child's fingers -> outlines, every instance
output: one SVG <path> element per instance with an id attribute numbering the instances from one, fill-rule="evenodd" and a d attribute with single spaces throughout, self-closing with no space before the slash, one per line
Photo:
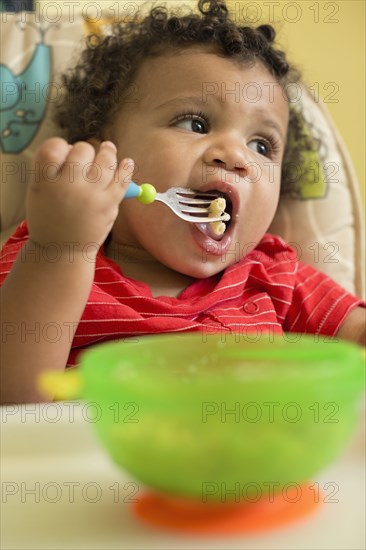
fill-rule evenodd
<path id="1" fill-rule="evenodd" d="M 46 140 L 39 148 L 35 157 L 35 169 L 33 174 L 42 174 L 43 176 L 47 175 L 47 180 L 51 182 L 56 181 L 59 177 L 60 172 L 67 159 L 71 147 L 64 139 L 57 137 Z M 38 182 L 40 178 L 34 178 L 34 183 Z"/>
<path id="2" fill-rule="evenodd" d="M 117 166 L 117 149 L 113 142 L 109 141 L 103 141 L 100 145 L 93 164 L 89 168 L 87 175 L 87 179 L 94 183 L 98 183 L 103 188 L 108 187 L 113 180 L 115 171 Z"/>
<path id="3" fill-rule="evenodd" d="M 63 167 L 63 171 L 67 176 L 69 183 L 76 183 L 84 180 L 88 180 L 88 172 L 91 166 L 93 165 L 95 156 L 95 151 L 92 145 L 87 142 L 81 141 L 75 143 L 69 149 L 69 153 Z"/>

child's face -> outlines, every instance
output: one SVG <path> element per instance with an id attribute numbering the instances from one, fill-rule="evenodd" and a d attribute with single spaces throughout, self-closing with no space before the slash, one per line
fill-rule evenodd
<path id="1" fill-rule="evenodd" d="M 139 69 L 131 94 L 108 128 L 104 137 L 113 140 L 117 147 L 119 160 L 129 157 L 135 161 L 136 167 L 133 178 L 138 183 L 149 182 L 162 192 L 171 187 L 184 187 L 206 191 L 216 189 L 226 194 L 232 202 L 231 220 L 222 239 L 218 241 L 204 233 L 194 224 L 182 221 L 160 202 L 146 206 L 133 199 L 123 201 L 113 231 L 114 241 L 143 248 L 163 264 L 174 270 L 196 278 L 209 277 L 238 261 L 254 248 L 268 228 L 275 213 L 279 197 L 281 166 L 288 126 L 288 105 L 281 88 L 267 70 L 261 65 L 245 67 L 229 59 L 220 57 L 201 48 L 191 48 L 177 54 L 148 59 Z"/>

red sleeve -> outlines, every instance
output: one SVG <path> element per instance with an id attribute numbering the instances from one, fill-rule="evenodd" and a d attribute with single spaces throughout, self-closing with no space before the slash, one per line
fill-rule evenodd
<path id="1" fill-rule="evenodd" d="M 295 275 L 292 301 L 284 321 L 283 327 L 286 332 L 321 334 L 334 336 L 351 311 L 357 306 L 366 307 L 366 303 L 350 293 L 325 274 L 308 265 L 298 262 L 298 267 Z"/>
<path id="2" fill-rule="evenodd" d="M 24 220 L 18 227 L 15 232 L 7 241 L 4 245 L 1 251 L 0 256 L 0 285 L 1 287 L 6 278 L 8 274 L 11 270 L 15 261 L 23 246 L 29 238 L 27 224 Z"/>

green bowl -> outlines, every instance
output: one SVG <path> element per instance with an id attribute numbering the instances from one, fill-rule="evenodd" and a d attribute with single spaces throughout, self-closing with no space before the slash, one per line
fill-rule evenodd
<path id="1" fill-rule="evenodd" d="M 293 335 L 274 337 L 269 335 L 251 343 L 238 335 L 207 336 L 187 333 L 182 335 L 165 335 L 140 338 L 136 341 L 103 344 L 84 353 L 81 364 L 84 385 L 83 398 L 98 405 L 99 414 L 94 426 L 114 461 L 142 483 L 168 495 L 211 501 L 250 499 L 308 481 L 337 456 L 349 438 L 358 416 L 358 400 L 363 389 L 364 365 L 363 353 L 359 347 L 345 342 L 322 341 L 313 336 Z"/>

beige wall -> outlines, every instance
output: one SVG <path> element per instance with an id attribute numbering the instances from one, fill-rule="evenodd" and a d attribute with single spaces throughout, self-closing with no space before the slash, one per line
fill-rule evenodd
<path id="1" fill-rule="evenodd" d="M 301 69 L 307 82 L 314 85 L 314 90 L 319 90 L 320 96 L 325 102 L 347 146 L 355 166 L 360 183 L 362 195 L 365 202 L 365 28 L 365 2 L 361 0 L 340 0 L 332 2 L 303 0 L 297 3 L 301 8 L 301 17 L 297 22 L 283 21 L 276 26 L 279 30 L 279 40 L 289 54 L 291 60 L 297 63 Z M 287 19 L 295 18 L 295 10 L 288 8 Z M 295 2 L 281 1 L 281 6 L 289 5 Z M 318 8 L 319 12 L 314 11 L 314 7 Z M 282 12 L 279 6 L 278 13 Z"/>
<path id="2" fill-rule="evenodd" d="M 226 0 L 232 13 L 237 20 L 246 16 L 257 22 L 270 22 L 278 31 L 278 40 L 288 53 L 291 61 L 296 62 L 307 81 L 326 103 L 342 135 L 351 155 L 360 181 L 362 195 L 365 202 L 365 18 L 365 0 L 300 0 L 296 1 L 278 0 L 258 0 L 252 1 Z M 64 12 L 72 8 L 76 12 L 82 10 L 91 17 L 98 13 L 96 8 L 98 4 L 104 12 L 112 15 L 117 13 L 117 0 L 97 0 L 93 2 L 88 0 L 62 1 L 38 0 L 39 8 L 52 10 L 52 5 L 64 6 Z M 142 1 L 121 0 L 119 3 L 121 16 L 136 12 L 141 7 Z M 183 4 L 195 6 L 196 0 L 183 0 Z M 171 4 L 181 4 L 181 0 L 167 0 Z"/>

